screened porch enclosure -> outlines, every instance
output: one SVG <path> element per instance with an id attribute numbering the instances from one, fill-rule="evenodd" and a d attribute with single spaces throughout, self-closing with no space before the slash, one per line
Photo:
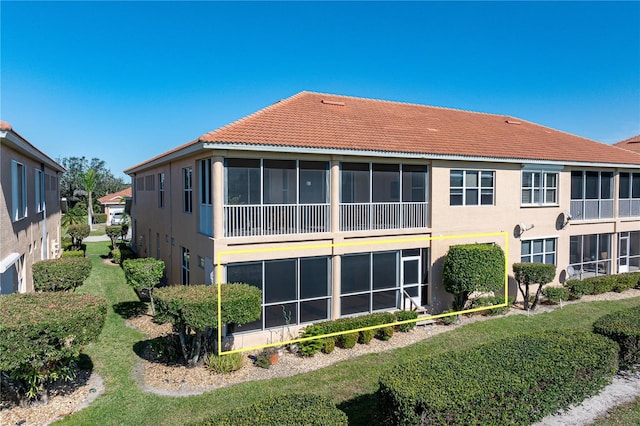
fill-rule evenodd
<path id="1" fill-rule="evenodd" d="M 227 159 L 226 164 L 226 193 L 224 211 L 225 237 L 232 237 L 326 232 L 330 232 L 330 216 L 328 194 L 328 162 L 315 161 L 242 159 Z"/>

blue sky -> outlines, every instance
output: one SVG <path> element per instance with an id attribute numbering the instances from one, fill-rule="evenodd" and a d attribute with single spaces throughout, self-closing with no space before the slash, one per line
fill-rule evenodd
<path id="1" fill-rule="evenodd" d="M 609 144 L 640 133 L 640 2 L 393 2 L 12 2 L 0 1 L 0 117 L 13 125 L 14 129 L 53 158 L 79 156 L 103 158 L 116 176 L 123 176 L 122 170 L 303 90 L 416 103 L 514 116 Z"/>

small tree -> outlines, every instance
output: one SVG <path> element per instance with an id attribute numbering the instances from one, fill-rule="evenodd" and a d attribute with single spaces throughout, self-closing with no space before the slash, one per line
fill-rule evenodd
<path id="1" fill-rule="evenodd" d="M 34 263 L 32 268 L 34 287 L 36 291 L 49 292 L 74 290 L 79 286 L 87 279 L 91 271 L 92 266 L 89 258 L 73 256 L 74 257 L 62 257 L 58 259 L 53 259 L 41 261 Z"/>
<path id="2" fill-rule="evenodd" d="M 117 239 L 121 236 L 122 232 L 122 226 L 116 225 L 118 226 L 106 226 L 105 231 L 106 235 L 110 238 L 112 245 L 112 249 L 116 249 L 116 243 Z"/>
<path id="3" fill-rule="evenodd" d="M 538 263 L 513 263 L 514 277 L 518 283 L 518 287 L 523 299 L 524 310 L 535 310 L 539 301 L 539 297 L 544 285 L 550 283 L 554 279 L 556 271 L 555 265 Z M 539 284 L 534 299 L 530 307 L 530 285 Z"/>
<path id="4" fill-rule="evenodd" d="M 215 348 L 214 330 L 218 328 L 218 305 L 217 286 L 193 285 L 186 286 L 178 285 L 158 289 L 156 296 L 157 309 L 156 320 L 160 322 L 172 322 L 174 329 L 178 332 L 183 356 L 190 368 L 197 365 L 200 359 L 206 358 L 211 342 L 214 346 L 214 351 L 218 353 L 219 348 Z M 221 313 L 222 323 L 242 325 L 259 319 L 261 314 L 262 293 L 258 288 L 245 284 L 221 284 Z"/>
<path id="5" fill-rule="evenodd" d="M 153 258 L 140 258 L 138 259 L 128 259 L 123 262 L 123 267 L 128 284 L 138 291 L 143 290 L 147 290 L 151 301 L 152 314 L 155 315 L 155 309 L 152 290 L 161 280 L 165 269 L 165 265 L 164 261 Z"/>
<path id="6" fill-rule="evenodd" d="M 467 244 L 451 246 L 444 261 L 443 282 L 446 290 L 454 295 L 453 310 L 463 310 L 471 292 L 496 292 L 500 290 L 504 283 L 505 268 L 504 264 L 505 260 L 503 251 L 499 246 L 492 244 Z"/>
<path id="7" fill-rule="evenodd" d="M 82 245 L 82 241 L 90 234 L 90 229 L 89 225 L 85 224 L 77 224 L 69 226 L 67 233 L 71 236 L 72 240 L 72 245 L 75 249 L 80 250 Z"/>

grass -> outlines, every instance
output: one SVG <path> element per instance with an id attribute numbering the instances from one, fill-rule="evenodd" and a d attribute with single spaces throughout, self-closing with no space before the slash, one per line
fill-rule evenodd
<path id="1" fill-rule="evenodd" d="M 636 426 L 640 424 L 640 399 L 636 399 L 635 401 L 613 408 L 604 416 L 593 423 L 592 426 Z"/>
<path id="2" fill-rule="evenodd" d="M 404 348 L 364 356 L 315 371 L 290 377 L 244 383 L 189 397 L 165 397 L 141 391 L 132 379 L 132 371 L 138 359 L 133 350 L 134 345 L 146 336 L 124 325 L 126 314 L 136 309 L 138 299 L 133 290 L 126 284 L 122 270 L 115 266 L 103 264 L 100 256 L 108 253 L 108 242 L 87 243 L 87 253 L 91 258 L 93 265 L 91 276 L 78 291 L 98 294 L 108 299 L 110 307 L 105 326 L 98 342 L 88 347 L 85 351 L 105 383 L 106 391 L 88 407 L 61 420 L 58 424 L 67 425 L 93 424 L 108 425 L 134 424 L 139 425 L 181 425 L 255 401 L 269 394 L 312 393 L 324 396 L 335 402 L 348 415 L 350 424 L 378 424 L 375 394 L 380 373 L 398 362 L 411 359 L 421 360 L 430 355 L 469 347 L 485 342 L 508 337 L 516 333 L 540 330 L 561 329 L 590 330 L 594 321 L 604 314 L 640 304 L 640 298 L 574 304 L 550 312 L 530 316 L 518 315 L 493 319 L 464 326 Z M 629 409 L 633 419 L 638 419 L 640 413 L 637 403 Z"/>

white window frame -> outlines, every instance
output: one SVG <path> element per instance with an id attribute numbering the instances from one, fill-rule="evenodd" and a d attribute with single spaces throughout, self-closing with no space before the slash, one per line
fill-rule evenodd
<path id="1" fill-rule="evenodd" d="M 557 265 L 558 239 L 557 237 L 543 237 L 539 238 L 525 239 L 521 240 L 521 249 L 520 262 L 525 263 L 540 263 L 547 264 L 546 260 L 546 256 L 553 253 L 553 265 Z M 522 253 L 522 243 L 529 243 L 531 247 L 530 253 L 526 255 Z M 542 241 L 542 252 L 534 252 L 533 248 L 536 241 Z M 547 241 L 554 241 L 554 251 L 547 251 Z M 542 262 L 535 262 L 534 259 L 535 256 L 542 256 Z M 523 259 L 525 256 L 529 258 L 528 260 Z"/>
<path id="2" fill-rule="evenodd" d="M 181 246 L 181 284 L 186 285 L 190 285 L 190 252 L 188 248 Z"/>
<path id="3" fill-rule="evenodd" d="M 559 169 L 546 167 L 542 168 L 538 166 L 524 166 L 521 175 L 521 206 L 525 207 L 546 206 L 559 206 L 559 180 L 560 178 Z M 525 176 L 531 174 L 531 186 L 524 186 Z M 531 202 L 524 202 L 524 195 L 525 191 L 531 192 L 530 198 Z M 555 176 L 555 186 L 551 186 L 548 181 L 550 176 Z M 552 191 L 555 195 L 555 200 L 550 201 L 548 196 L 548 191 Z M 535 196 L 536 191 L 540 194 L 536 203 Z M 538 185 L 535 184 L 536 175 L 538 178 Z"/>
<path id="4" fill-rule="evenodd" d="M 35 169 L 35 179 L 34 177 L 35 191 L 34 197 L 35 203 L 35 212 L 39 213 L 45 210 L 45 195 L 44 174 L 43 170 L 39 169 Z"/>
<path id="5" fill-rule="evenodd" d="M 183 198 L 182 196 L 183 204 L 183 213 L 193 213 L 193 171 L 191 166 L 182 169 L 182 176 Z"/>
<path id="6" fill-rule="evenodd" d="M 12 221 L 16 222 L 26 217 L 28 212 L 27 207 L 27 181 L 26 166 L 18 161 L 12 160 L 11 165 L 12 204 Z M 21 184 L 18 183 L 20 179 Z"/>
<path id="7" fill-rule="evenodd" d="M 165 206 L 165 173 L 159 173 L 158 176 L 158 192 L 159 196 L 158 201 L 159 208 L 164 208 Z"/>
<path id="8" fill-rule="evenodd" d="M 462 172 L 462 186 L 450 186 L 450 206 L 454 207 L 469 206 L 495 206 L 495 198 L 496 174 L 494 170 L 466 169 L 450 169 L 450 177 L 453 172 Z M 454 189 L 462 191 L 462 204 L 451 204 L 451 194 Z M 467 190 L 478 190 L 478 202 L 473 204 L 468 203 L 467 198 Z M 467 186 L 467 173 L 477 173 L 478 177 L 477 186 Z M 491 174 L 493 184 L 491 188 L 482 186 L 482 174 Z M 482 202 L 483 191 L 491 189 L 491 195 L 492 201 L 490 204 Z"/>

